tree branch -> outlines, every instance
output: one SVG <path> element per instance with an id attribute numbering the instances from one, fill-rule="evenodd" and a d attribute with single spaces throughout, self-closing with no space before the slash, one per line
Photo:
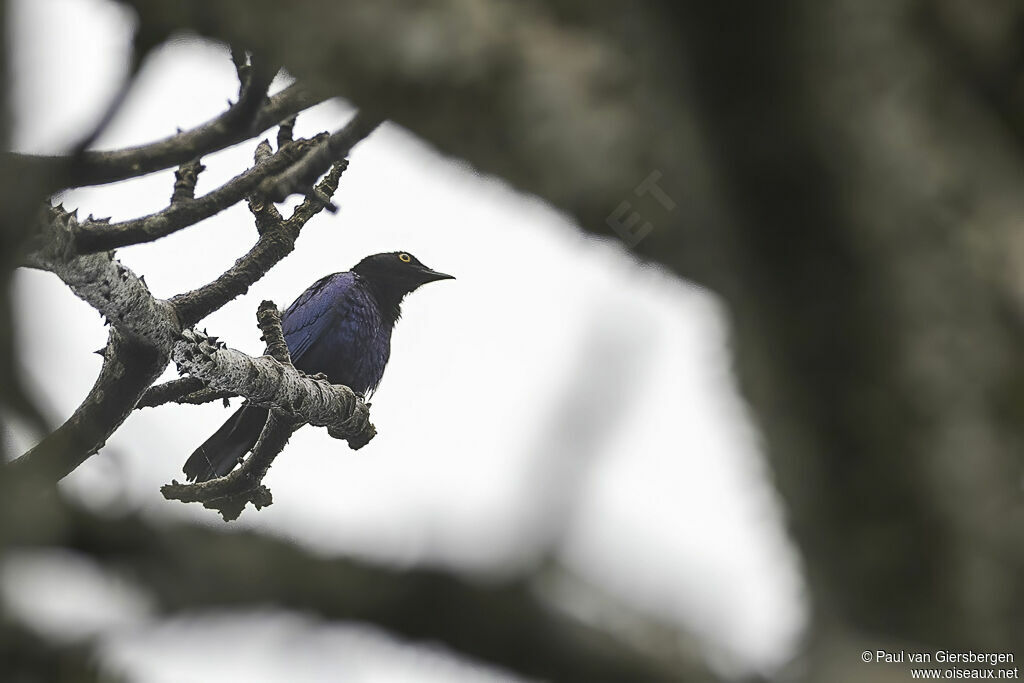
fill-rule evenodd
<path id="1" fill-rule="evenodd" d="M 205 508 L 215 510 L 220 513 L 225 522 L 236 520 L 248 502 L 257 510 L 270 506 L 273 501 L 270 490 L 261 483 L 273 461 L 282 451 L 296 428 L 296 422 L 278 409 L 273 409 L 250 456 L 236 469 L 224 476 L 201 482 L 184 484 L 174 481 L 161 487 L 161 492 L 166 499 L 184 502 L 201 502 Z"/>
<path id="2" fill-rule="evenodd" d="M 70 161 L 68 157 L 41 156 L 8 154 L 8 162 L 25 166 L 30 173 L 56 178 L 60 187 L 76 187 L 109 183 L 136 177 L 182 164 L 188 161 L 226 148 L 254 137 L 283 121 L 327 99 L 298 84 L 293 84 L 268 100 L 246 124 L 241 113 L 248 105 L 244 97 L 220 116 L 196 128 L 149 144 L 112 151 L 86 151 L 75 164 L 73 173 L 66 171 Z"/>
<path id="3" fill-rule="evenodd" d="M 169 349 L 180 328 L 171 306 L 166 302 L 154 298 L 143 281 L 108 252 L 75 256 L 74 237 L 79 229 L 75 212 L 68 213 L 61 207 L 53 207 L 44 211 L 40 219 L 36 237 L 38 247 L 27 255 L 26 261 L 28 265 L 52 272 L 62 279 L 77 296 L 89 304 L 126 337 L 151 347 Z"/>
<path id="4" fill-rule="evenodd" d="M 280 408 L 305 423 L 326 427 L 332 437 L 346 440 L 352 449 L 360 449 L 377 433 L 370 421 L 368 408 L 349 387 L 331 384 L 325 380 L 308 376 L 267 356 L 255 358 L 212 341 L 209 337 L 193 330 L 185 330 L 174 345 L 171 357 L 182 374 L 188 373 L 204 381 L 211 389 L 227 391 L 243 396 L 255 405 L 270 408 Z"/>
<path id="5" fill-rule="evenodd" d="M 322 202 L 307 199 L 297 207 L 289 219 L 282 221 L 274 208 L 272 217 L 265 214 L 273 209 L 273 204 L 250 206 L 257 218 L 257 225 L 261 226 L 259 239 L 249 252 L 241 258 L 228 270 L 211 283 L 192 291 L 175 296 L 171 300 L 183 325 L 188 326 L 194 325 L 227 302 L 243 294 L 275 265 L 292 251 L 302 227 L 325 206 Z M 337 190 L 341 174 L 348 164 L 343 161 L 334 166 L 317 186 L 316 191 L 329 199 Z"/>
<path id="6" fill-rule="evenodd" d="M 252 503 L 257 510 L 272 504 L 271 491 L 261 483 L 273 461 L 283 450 L 291 435 L 300 424 L 286 413 L 278 408 L 273 408 L 251 454 L 238 469 L 222 477 L 192 484 L 179 484 L 175 482 L 162 487 L 161 491 L 165 498 L 185 502 L 202 502 L 205 508 L 219 511 L 225 522 L 237 519 L 247 503 Z M 267 354 L 287 368 L 293 368 L 281 324 L 281 313 L 272 301 L 262 301 L 257 312 L 257 322 L 267 344 Z"/>
<path id="7" fill-rule="evenodd" d="M 43 244 L 27 256 L 32 265 L 54 272 L 80 297 L 107 318 L 113 327 L 102 370 L 92 391 L 68 422 L 15 462 L 18 469 L 40 471 L 46 479 L 59 480 L 95 453 L 138 403 L 171 357 L 181 371 L 193 374 L 211 391 L 245 396 L 256 405 L 283 409 L 286 415 L 317 426 L 326 426 L 333 437 L 345 439 L 353 449 L 363 447 L 375 434 L 367 408 L 348 387 L 334 386 L 320 379 L 307 377 L 269 357 L 255 359 L 224 347 L 213 337 L 184 329 L 172 304 L 153 298 L 144 282 L 107 252 L 76 256 L 70 246 L 76 223 L 74 216 L 57 207 L 44 212 L 37 238 Z M 197 298 L 197 306 L 215 311 L 232 297 L 230 285 Z M 321 181 L 328 189 L 337 187 L 339 169 Z M 273 235 L 294 234 L 295 230 L 285 220 Z M 267 271 L 241 269 L 249 283 Z M 270 232 L 261 241 L 274 239 Z M 238 286 L 229 276 L 228 284 Z"/>
<path id="8" fill-rule="evenodd" d="M 81 508 L 60 515 L 61 542 L 135 578 L 154 596 L 158 606 L 167 611 L 273 603 L 280 607 L 319 615 L 323 618 L 367 623 L 409 639 L 440 644 L 473 659 L 488 662 L 529 677 L 554 681 L 651 682 L 670 681 L 709 682 L 717 679 L 698 661 L 680 656 L 665 658 L 643 656 L 607 633 L 564 614 L 540 597 L 536 584 L 523 580 L 500 583 L 469 581 L 439 570 L 386 568 L 347 558 L 326 558 L 303 550 L 286 541 L 247 531 L 219 532 L 204 526 L 164 522 L 156 529 L 138 518 L 100 518 Z M 183 581 L 181 577 L 202 577 L 202 581 Z"/>
<path id="9" fill-rule="evenodd" d="M 197 378 L 193 377 L 183 377 L 150 387 L 143 395 L 137 404 L 136 408 L 154 407 L 173 402 L 180 402 L 187 396 L 205 388 L 205 383 Z"/>
<path id="10" fill-rule="evenodd" d="M 266 343 L 266 354 L 286 366 L 292 366 L 289 349 L 285 340 L 282 325 L 282 316 L 280 311 L 272 301 L 264 300 L 257 309 L 257 322 L 262 334 L 262 338 Z"/>
<path id="11" fill-rule="evenodd" d="M 298 140 L 283 148 L 275 154 L 234 178 L 218 188 L 197 199 L 184 199 L 170 204 L 166 209 L 144 217 L 118 223 L 84 222 L 75 232 L 75 247 L 78 253 L 85 254 L 153 241 L 194 224 L 230 207 L 255 190 L 262 180 L 289 167 L 295 161 L 316 148 L 314 140 Z"/>
<path id="12" fill-rule="evenodd" d="M 279 202 L 296 192 L 311 195 L 324 206 L 330 205 L 330 200 L 309 186 L 334 163 L 345 157 L 354 145 L 375 129 L 379 121 L 368 122 L 357 114 L 343 129 L 329 136 L 293 141 L 222 186 L 198 199 L 183 198 L 159 212 L 140 218 L 118 223 L 87 221 L 75 230 L 75 250 L 84 254 L 152 241 L 194 224 L 228 208 L 255 191 L 261 196 Z"/>
<path id="13" fill-rule="evenodd" d="M 358 112 L 343 129 L 333 134 L 279 175 L 262 181 L 259 188 L 259 193 L 275 202 L 281 202 L 293 194 L 308 195 L 314 182 L 333 164 L 343 159 L 355 144 L 369 135 L 383 121 Z"/>
<path id="14" fill-rule="evenodd" d="M 87 397 L 64 424 L 11 464 L 12 471 L 36 481 L 57 481 L 70 473 L 99 450 L 133 410 L 138 400 L 163 370 L 167 363 L 167 356 L 150 345 L 126 338 L 115 328 L 110 334 L 101 371 Z"/>
<path id="15" fill-rule="evenodd" d="M 195 187 L 200 173 L 206 169 L 197 158 L 180 165 L 175 172 L 175 181 L 171 198 L 171 204 L 179 202 L 194 200 Z"/>

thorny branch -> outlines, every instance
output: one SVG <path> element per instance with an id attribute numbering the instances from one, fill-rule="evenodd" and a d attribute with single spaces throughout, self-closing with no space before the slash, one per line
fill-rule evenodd
<path id="1" fill-rule="evenodd" d="M 232 521 L 239 516 L 247 503 L 252 503 L 257 510 L 272 504 L 271 491 L 261 483 L 273 461 L 281 452 L 299 423 L 286 412 L 278 408 L 272 408 L 267 421 L 251 454 L 238 469 L 222 477 L 193 484 L 180 484 L 173 482 L 162 487 L 161 491 L 166 499 L 187 502 L 202 502 L 205 508 L 217 510 L 226 521 Z M 281 325 L 281 313 L 272 301 L 263 301 L 257 311 L 257 321 L 267 345 L 267 354 L 286 367 L 292 367 L 290 356 Z"/>
<path id="2" fill-rule="evenodd" d="M 326 427 L 333 437 L 347 440 L 352 448 L 360 448 L 375 435 L 366 406 L 350 389 L 299 373 L 277 347 L 273 349 L 283 361 L 270 357 L 252 358 L 190 328 L 198 321 L 246 291 L 292 250 L 303 225 L 327 205 L 319 198 L 306 199 L 286 221 L 262 195 L 253 195 L 259 215 L 273 219 L 262 223 L 258 243 L 229 270 L 209 284 L 166 301 L 154 298 L 143 280 L 113 257 L 112 247 L 149 241 L 215 214 L 250 195 L 263 180 L 293 176 L 295 166 L 307 170 L 327 161 L 331 168 L 311 192 L 329 199 L 336 192 L 349 149 L 373 129 L 353 120 L 338 133 L 288 142 L 274 154 L 264 142 L 253 168 L 199 199 L 191 198 L 196 176 L 202 168 L 198 154 L 182 158 L 157 145 L 153 155 L 182 160 L 170 206 L 152 216 L 117 224 L 88 219 L 83 223 L 60 206 L 42 211 L 33 242 L 23 264 L 53 272 L 112 326 L 102 371 L 87 399 L 64 425 L 12 464 L 11 471 L 32 472 L 44 481 L 58 481 L 99 450 L 134 408 L 171 402 L 201 402 L 237 395 L 270 409 L 273 417 L 260 440 L 250 470 L 261 466 L 264 472 L 294 429 L 306 423 Z M 252 98 L 262 102 L 269 76 L 249 64 L 239 103 L 247 102 L 247 88 L 254 88 Z M 189 378 L 150 388 L 170 360 Z M 177 137 L 176 146 L 194 151 L 197 141 L 213 144 L 194 132 Z M 242 120 L 237 104 L 222 127 Z M 247 497 L 258 506 L 270 503 L 256 491 Z M 258 123 L 273 100 L 253 115 Z M 290 89 L 292 99 L 301 100 L 301 90 Z M 274 331 L 266 327 L 263 333 L 273 340 Z M 306 157 L 314 157 L 315 165 L 306 164 Z"/>
<path id="3" fill-rule="evenodd" d="M 205 381 L 210 388 L 231 392 L 246 398 L 255 405 L 268 408 L 280 408 L 309 424 L 326 427 L 333 437 L 346 440 L 353 449 L 362 448 L 375 434 L 375 430 L 368 420 L 368 408 L 350 388 L 340 385 L 333 385 L 323 379 L 308 376 L 268 356 L 255 358 L 225 346 L 194 330 L 184 330 L 172 350 L 171 357 L 181 374 L 188 373 Z"/>
<path id="4" fill-rule="evenodd" d="M 287 221 L 273 220 L 268 223 L 261 223 L 263 212 L 272 209 L 276 212 L 271 203 L 257 203 L 257 225 L 263 225 L 259 239 L 249 252 L 224 273 L 212 282 L 194 290 L 175 296 L 172 301 L 183 325 L 194 325 L 211 313 L 219 309 L 229 301 L 243 294 L 273 266 L 294 250 L 296 240 L 303 226 L 323 208 L 323 203 L 314 208 L 303 203 L 299 205 Z M 317 186 L 317 191 L 329 197 L 337 190 L 340 176 L 346 165 L 343 161 L 335 165 Z"/>

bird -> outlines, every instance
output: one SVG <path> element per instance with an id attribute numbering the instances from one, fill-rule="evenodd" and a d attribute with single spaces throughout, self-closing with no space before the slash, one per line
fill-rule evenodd
<path id="1" fill-rule="evenodd" d="M 405 296 L 427 283 L 455 278 L 427 267 L 411 254 L 403 251 L 374 254 L 364 258 L 349 271 L 334 273 L 321 278 L 301 293 L 282 315 L 282 330 L 294 367 L 308 374 L 324 374 L 330 383 L 345 385 L 367 399 L 378 386 L 389 358 L 392 331 L 401 314 L 400 306 Z M 268 409 L 245 403 L 211 436 L 191 454 L 182 468 L 189 481 L 202 482 L 228 474 L 256 444 L 268 416 Z"/>

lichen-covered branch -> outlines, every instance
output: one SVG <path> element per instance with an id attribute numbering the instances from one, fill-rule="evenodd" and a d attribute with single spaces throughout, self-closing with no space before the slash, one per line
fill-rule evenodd
<path id="1" fill-rule="evenodd" d="M 263 300 L 257 310 L 257 323 L 266 344 L 266 353 L 285 366 L 292 366 L 289 349 L 285 340 L 282 325 L 282 314 L 273 301 Z"/>
<path id="2" fill-rule="evenodd" d="M 150 387 L 138 402 L 135 408 L 156 407 L 167 403 L 178 402 L 187 396 L 204 388 L 206 383 L 194 377 L 183 377 Z"/>
<path id="3" fill-rule="evenodd" d="M 275 229 L 264 232 L 254 252 L 209 286 L 171 303 L 154 298 L 141 278 L 117 261 L 109 251 L 81 255 L 76 248 L 75 237 L 81 231 L 75 216 L 59 207 L 47 209 L 41 215 L 33 249 L 25 257 L 25 264 L 54 272 L 80 297 L 106 318 L 113 328 L 103 368 L 89 396 L 65 424 L 16 461 L 16 471 L 39 473 L 45 481 L 59 480 L 95 453 L 136 407 L 172 401 L 199 402 L 240 394 L 266 407 L 283 410 L 275 424 L 286 424 L 295 419 L 326 427 L 333 436 L 346 439 L 353 448 L 361 447 L 375 434 L 366 407 L 346 387 L 334 387 L 317 379 L 304 378 L 295 370 L 270 359 L 285 374 L 278 378 L 280 392 L 268 386 L 268 375 L 217 377 L 217 371 L 190 355 L 216 347 L 216 339 L 202 335 L 202 343 L 181 345 L 181 340 L 195 333 L 182 329 L 231 300 L 246 289 L 293 248 L 295 238 L 304 223 L 321 208 L 303 204 L 288 221 L 278 220 Z M 197 378 L 146 392 L 172 356 L 182 368 L 189 368 Z M 235 370 L 251 361 L 256 368 L 263 359 L 253 359 L 232 351 L 220 369 Z M 284 444 L 291 429 L 277 429 L 266 435 L 264 453 L 270 453 L 270 443 Z M 336 191 L 341 164 L 319 183 L 320 190 L 329 194 Z M 190 203 L 186 198 L 171 207 Z"/>
<path id="4" fill-rule="evenodd" d="M 180 484 L 176 481 L 162 487 L 161 491 L 165 498 L 185 502 L 202 502 L 205 508 L 217 510 L 227 522 L 238 518 L 247 503 L 251 503 L 257 510 L 272 504 L 271 491 L 261 483 L 273 461 L 282 451 L 291 435 L 300 423 L 279 408 L 272 408 L 269 413 L 267 421 L 251 454 L 237 469 L 222 477 L 192 484 Z M 267 354 L 287 368 L 292 368 L 290 354 L 284 338 L 281 322 L 281 313 L 272 301 L 262 301 L 257 312 L 257 322 L 267 344 Z"/>
<path id="5" fill-rule="evenodd" d="M 353 449 L 361 448 L 377 433 L 369 420 L 369 409 L 350 388 L 305 375 L 268 356 L 254 358 L 209 340 L 207 336 L 193 330 L 185 330 L 173 347 L 172 358 L 181 374 L 190 374 L 204 381 L 212 389 L 228 391 L 244 397 L 257 406 L 281 409 L 306 423 L 327 428 L 331 436 L 346 440 Z"/>
<path id="6" fill-rule="evenodd" d="M 80 230 L 75 212 L 68 213 L 61 207 L 54 207 L 45 210 L 40 218 L 37 239 L 38 248 L 28 254 L 26 260 L 27 264 L 54 273 L 69 286 L 76 295 L 90 305 L 126 338 L 134 339 L 145 345 L 169 350 L 171 341 L 180 328 L 171 306 L 166 302 L 154 298 L 143 280 L 117 260 L 110 251 L 77 256 L 74 246 L 74 235 Z"/>
<path id="7" fill-rule="evenodd" d="M 252 452 L 237 469 L 224 476 L 201 482 L 182 484 L 174 481 L 161 487 L 161 492 L 166 499 L 202 503 L 205 508 L 215 510 L 220 513 L 225 522 L 236 520 L 248 503 L 258 510 L 271 505 L 273 501 L 271 492 L 262 482 L 273 461 L 283 450 L 296 427 L 295 421 L 279 410 L 273 408 Z"/>

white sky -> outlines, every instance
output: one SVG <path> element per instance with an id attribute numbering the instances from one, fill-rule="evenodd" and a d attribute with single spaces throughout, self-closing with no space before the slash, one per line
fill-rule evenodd
<path id="1" fill-rule="evenodd" d="M 264 511 L 247 510 L 236 525 L 287 536 L 313 548 L 402 564 L 442 564 L 470 572 L 509 572 L 535 561 L 554 537 L 558 558 L 583 578 L 667 622 L 680 622 L 705 639 L 710 656 L 724 669 L 772 667 L 791 655 L 804 617 L 802 585 L 758 448 L 758 438 L 731 378 L 723 312 L 713 297 L 658 270 L 642 267 L 618 243 L 585 238 L 557 210 L 440 154 L 402 129 L 388 124 L 355 150 L 336 197 L 340 213 L 320 215 L 307 225 L 294 253 L 249 292 L 200 324 L 236 348 L 259 354 L 256 304 L 269 297 L 282 308 L 319 276 L 348 268 L 366 254 L 402 249 L 459 279 L 427 286 L 409 297 L 395 333 L 391 361 L 371 410 L 379 435 L 358 453 L 312 427 L 299 431 L 266 479 L 276 503 Z M 132 619 L 81 627 L 103 639 L 105 661 L 139 681 L 190 680 L 197 649 L 218 662 L 221 680 L 272 680 L 277 667 L 303 662 L 295 680 L 404 680 L 495 680 L 490 674 L 353 625 L 325 628 L 290 614 L 211 615 L 195 620 L 153 621 L 135 607 Z M 131 20 L 119 7 L 100 0 L 22 0 L 12 3 L 18 150 L 56 153 L 75 141 L 102 110 L 123 72 Z M 135 413 L 104 449 L 66 480 L 66 487 L 90 502 L 221 524 L 214 512 L 163 500 L 157 488 L 176 477 L 186 456 L 230 414 L 215 404 L 201 407 L 172 406 Z M 98 370 L 106 330 L 96 314 L 47 273 L 18 272 L 15 282 L 24 370 L 55 421 L 65 419 L 87 392 Z M 221 112 L 238 87 L 224 47 L 184 38 L 152 55 L 125 108 L 97 147 L 142 143 L 203 122 Z M 242 205 L 159 242 L 122 250 L 119 256 L 163 298 L 206 282 L 227 268 L 256 239 L 250 216 Z M 134 181 L 67 194 L 65 206 L 119 220 L 159 210 L 168 200 L 174 178 L 169 170 Z M 49 630 L 46 583 L 25 578 L 87 565 L 43 555 L 4 565 L 2 591 Z M 205 159 L 197 193 L 207 192 L 248 166 L 253 142 Z M 297 135 L 338 128 L 351 110 L 342 103 L 329 103 L 299 117 Z M 62 617 L 74 632 L 74 605 L 104 590 L 102 581 L 63 579 Z M 213 647 L 210 635 L 227 631 L 231 647 Z"/>

